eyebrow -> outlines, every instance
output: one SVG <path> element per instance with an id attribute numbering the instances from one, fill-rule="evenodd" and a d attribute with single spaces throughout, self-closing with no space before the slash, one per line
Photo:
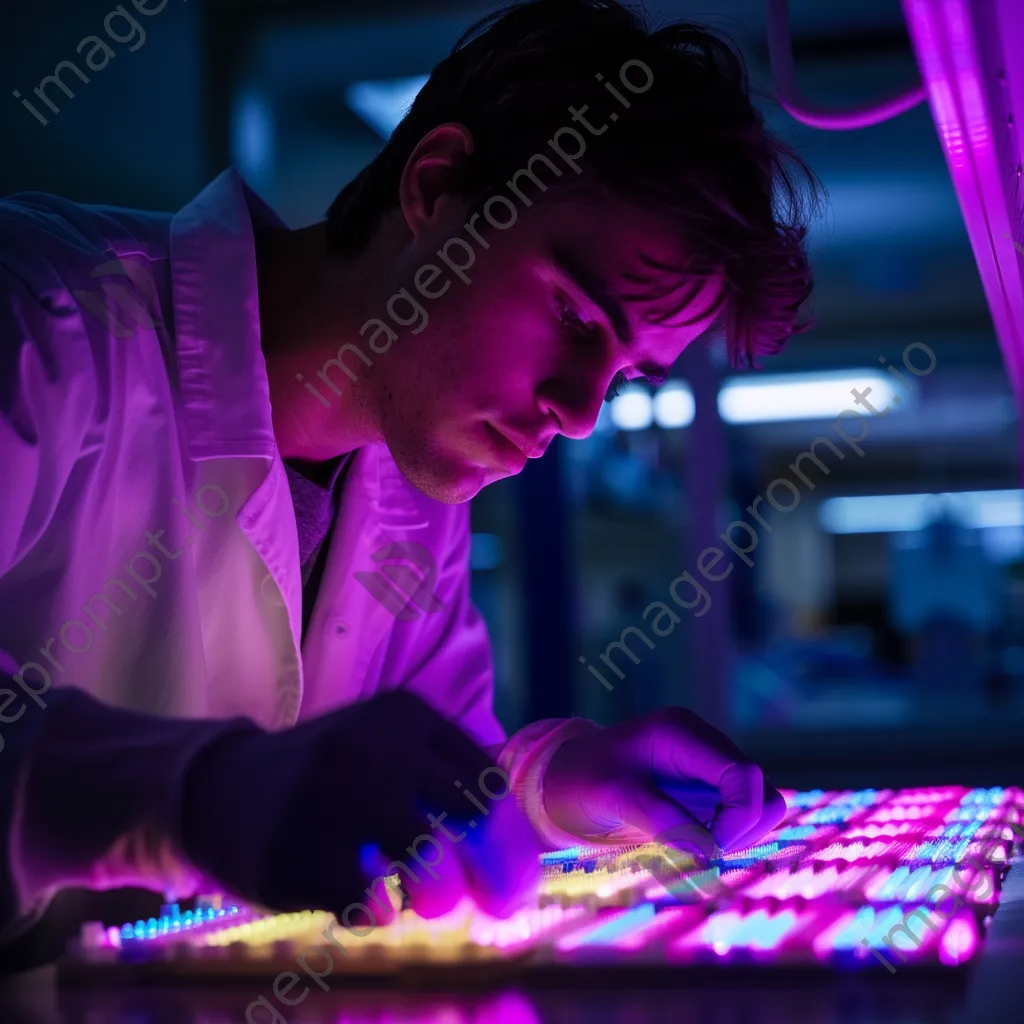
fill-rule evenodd
<path id="1" fill-rule="evenodd" d="M 554 245 L 551 251 L 552 261 L 557 269 L 574 283 L 607 317 L 618 339 L 626 346 L 633 342 L 633 334 L 629 322 L 619 298 L 600 275 L 591 269 L 574 253 L 564 246 Z M 669 377 L 671 368 L 647 362 L 642 364 L 636 364 L 638 369 L 655 383 L 661 383 Z"/>
<path id="2" fill-rule="evenodd" d="M 557 269 L 572 281 L 607 317 L 620 341 L 628 346 L 633 340 L 632 331 L 620 301 L 601 276 L 592 270 L 574 253 L 563 246 L 555 245 L 552 249 L 552 259 Z"/>

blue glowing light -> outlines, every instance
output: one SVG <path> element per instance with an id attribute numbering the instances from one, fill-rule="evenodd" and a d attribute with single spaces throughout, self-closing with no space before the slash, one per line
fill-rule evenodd
<path id="1" fill-rule="evenodd" d="M 817 832 L 817 828 L 812 825 L 804 825 L 802 826 L 792 826 L 782 829 L 777 835 L 777 840 L 781 842 L 786 841 L 796 841 L 805 839 L 811 837 Z"/>
<path id="2" fill-rule="evenodd" d="M 427 80 L 426 74 L 406 78 L 355 82 L 346 90 L 345 99 L 350 108 L 383 138 L 388 139 L 406 113 Z"/>
<path id="3" fill-rule="evenodd" d="M 649 903 L 645 903 L 619 915 L 605 924 L 598 926 L 582 940 L 581 945 L 597 945 L 612 944 L 635 928 L 650 921 L 655 916 L 655 906 Z"/>

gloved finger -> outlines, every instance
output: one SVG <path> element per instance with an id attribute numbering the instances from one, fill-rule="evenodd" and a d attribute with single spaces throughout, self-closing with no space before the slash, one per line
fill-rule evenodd
<path id="1" fill-rule="evenodd" d="M 708 822 L 713 818 L 721 801 L 721 795 L 718 787 L 690 778 L 682 779 L 656 775 L 655 780 L 656 784 L 675 801 L 680 804 L 695 818 L 701 822 Z"/>
<path id="2" fill-rule="evenodd" d="M 535 897 L 541 876 L 540 861 L 541 847 L 535 832 L 524 814 L 512 799 L 503 800 L 510 794 L 506 788 L 502 802 L 495 801 L 489 808 L 489 812 L 483 820 L 470 819 L 457 849 L 473 899 L 484 912 L 496 917 L 506 917 Z"/>
<path id="3" fill-rule="evenodd" d="M 764 792 L 763 772 L 755 763 L 731 764 L 723 773 L 718 784 L 723 801 L 708 827 L 724 852 L 731 852 L 748 844 L 743 841 L 744 837 L 756 830 L 762 816 Z"/>
<path id="4" fill-rule="evenodd" d="M 395 882 L 403 882 L 408 872 L 406 859 L 390 858 L 376 844 L 368 844 L 360 852 L 360 861 L 366 885 L 360 898 L 373 917 L 373 927 L 384 926 L 393 922 L 402 908 L 404 888 L 399 888 Z"/>
<path id="5" fill-rule="evenodd" d="M 682 779 L 691 778 L 716 786 L 720 791 L 721 803 L 709 827 L 719 847 L 727 851 L 735 849 L 738 840 L 756 827 L 762 815 L 764 788 L 763 774 L 758 766 L 752 762 L 721 732 L 687 709 L 672 708 L 660 713 L 645 727 L 645 753 L 654 772 L 659 775 Z"/>
<path id="6" fill-rule="evenodd" d="M 695 856 L 699 864 L 713 860 L 720 854 L 713 835 L 687 810 L 655 785 L 645 780 L 623 782 L 618 804 L 620 816 L 625 823 L 637 828 L 652 840 Z"/>
<path id="7" fill-rule="evenodd" d="M 458 850 L 453 856 L 463 873 L 462 886 L 485 911 L 495 916 L 505 916 L 532 895 L 539 881 L 539 842 L 525 815 L 510 798 L 511 784 L 507 774 L 484 757 L 482 770 L 468 757 L 462 757 L 462 768 L 470 767 L 474 774 L 458 770 L 451 758 L 443 759 L 435 755 L 424 759 L 417 769 L 418 790 L 444 800 L 431 806 L 423 802 L 420 806 L 430 823 L 433 835 L 445 851 Z M 433 879 L 427 870 L 421 898 L 426 906 L 453 904 L 458 901 L 443 879 Z M 425 836 L 416 847 L 426 859 L 442 857 Z M 455 877 L 450 868 L 439 870 L 442 875 Z"/>
<path id="8" fill-rule="evenodd" d="M 764 790 L 761 815 L 755 826 L 745 834 L 737 838 L 732 849 L 744 849 L 755 845 L 782 822 L 785 817 L 787 809 L 784 797 L 779 792 L 766 778 L 764 782 Z"/>
<path id="9" fill-rule="evenodd" d="M 673 706 L 637 722 L 640 740 L 650 757 L 650 767 L 657 774 L 680 779 L 695 779 L 718 788 L 723 772 L 732 765 L 751 762 L 749 758 L 723 733 L 688 709 Z"/>
<path id="10" fill-rule="evenodd" d="M 721 793 L 717 787 L 690 779 L 673 780 L 658 776 L 657 783 L 669 796 L 688 810 L 698 821 L 711 822 L 721 802 Z M 765 777 L 761 816 L 755 826 L 745 834 L 737 838 L 731 849 L 738 850 L 752 846 L 778 826 L 785 816 L 787 808 L 781 793 Z"/>
<path id="11" fill-rule="evenodd" d="M 651 871 L 669 895 L 681 902 L 691 902 L 695 899 L 708 900 L 718 895 L 723 888 L 717 871 L 706 871 L 720 858 L 721 852 L 710 832 L 700 824 L 685 823 L 672 826 L 652 838 L 663 846 L 668 853 L 664 860 L 658 860 L 651 867 Z M 685 857 L 679 852 L 672 856 L 673 851 L 684 851 L 690 855 Z"/>
<path id="12" fill-rule="evenodd" d="M 421 917 L 432 920 L 450 912 L 467 896 L 469 888 L 454 842 L 443 831 L 427 829 L 411 841 L 402 879 L 410 908 Z"/>

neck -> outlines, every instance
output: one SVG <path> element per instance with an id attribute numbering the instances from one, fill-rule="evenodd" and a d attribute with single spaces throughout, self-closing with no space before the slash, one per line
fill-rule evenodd
<path id="1" fill-rule="evenodd" d="M 380 439 L 372 381 L 361 377 L 352 382 L 335 364 L 324 371 L 325 363 L 337 357 L 340 346 L 360 342 L 359 325 L 365 322 L 365 273 L 359 259 L 348 261 L 328 257 L 325 222 L 301 230 L 271 229 L 257 234 L 256 242 L 259 294 L 259 325 L 262 350 L 266 361 L 275 438 L 282 458 L 321 462 Z"/>

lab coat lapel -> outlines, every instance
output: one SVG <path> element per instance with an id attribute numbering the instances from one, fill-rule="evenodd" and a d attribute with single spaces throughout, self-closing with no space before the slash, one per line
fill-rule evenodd
<path id="1" fill-rule="evenodd" d="M 379 688 L 387 689 L 394 681 L 378 678 L 382 646 L 394 629 L 403 604 L 390 598 L 387 577 L 381 573 L 380 553 L 392 545 L 415 541 L 430 522 L 412 499 L 411 490 L 382 445 L 371 445 L 357 451 L 345 481 L 322 586 L 303 652 L 306 672 L 306 695 L 302 706 L 303 719 L 337 706 L 368 698 Z M 403 628 L 415 630 L 415 623 L 403 623 Z"/>
<path id="2" fill-rule="evenodd" d="M 198 467 L 195 472 L 224 487 L 231 480 L 246 497 L 235 518 L 262 566 L 236 552 L 233 569 L 261 580 L 255 617 L 249 625 L 273 650 L 264 676 L 245 680 L 254 705 L 267 710 L 270 724 L 278 728 L 296 721 L 302 699 L 301 626 L 301 586 L 294 507 L 274 434 L 265 361 L 261 350 L 257 272 L 252 215 L 265 224 L 284 224 L 244 183 L 233 169 L 223 173 L 172 219 L 170 242 L 177 365 L 187 455 Z"/>
<path id="3" fill-rule="evenodd" d="M 287 617 L 290 642 L 279 647 L 279 660 L 274 681 L 277 726 L 293 725 L 298 718 L 302 700 L 303 682 L 300 650 L 302 597 L 297 530 L 290 491 L 284 466 L 279 456 L 275 454 L 267 476 L 237 515 L 237 524 L 266 565 L 267 573 L 260 586 L 260 598 L 264 605 L 263 613 L 271 620 L 283 612 Z"/>

